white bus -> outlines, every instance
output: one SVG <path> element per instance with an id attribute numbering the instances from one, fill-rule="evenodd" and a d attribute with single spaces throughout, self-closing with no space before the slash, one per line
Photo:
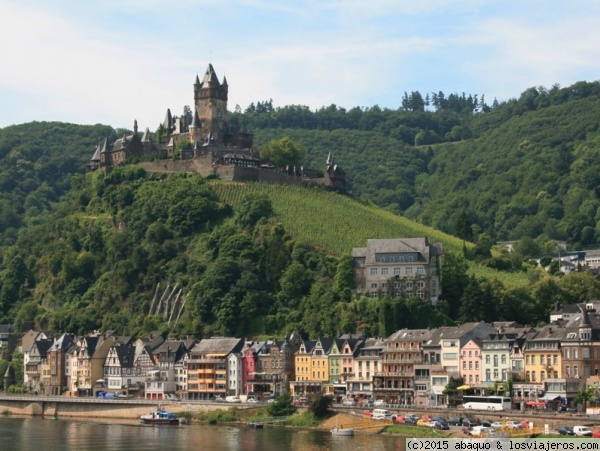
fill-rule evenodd
<path id="1" fill-rule="evenodd" d="M 507 397 L 499 396 L 463 396 L 463 406 L 465 409 L 482 410 L 510 410 L 512 406 L 511 403 L 511 398 Z"/>

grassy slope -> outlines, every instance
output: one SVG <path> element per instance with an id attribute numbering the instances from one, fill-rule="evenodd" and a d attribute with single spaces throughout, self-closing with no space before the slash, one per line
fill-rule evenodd
<path id="1" fill-rule="evenodd" d="M 442 242 L 446 252 L 462 252 L 463 244 L 462 240 L 434 229 L 396 215 L 377 207 L 360 203 L 346 196 L 317 189 L 262 184 L 258 183 L 246 184 L 218 181 L 212 185 L 224 201 L 235 207 L 248 192 L 265 193 L 271 199 L 276 215 L 288 232 L 296 238 L 335 255 L 350 254 L 352 247 L 364 247 L 368 238 L 385 238 L 429 236 L 431 242 Z M 526 274 L 509 274 L 471 265 L 470 272 L 479 277 L 496 278 L 503 282 L 507 287 L 522 286 L 527 284 Z"/>

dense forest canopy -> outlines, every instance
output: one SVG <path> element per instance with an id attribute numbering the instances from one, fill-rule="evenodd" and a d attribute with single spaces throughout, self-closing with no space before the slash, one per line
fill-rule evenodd
<path id="1" fill-rule="evenodd" d="M 349 176 L 348 193 L 363 204 L 343 204 L 346 212 L 370 202 L 453 235 L 439 238 L 447 244 L 443 272 L 444 299 L 434 307 L 418 299 L 353 298 L 350 248 L 365 244 L 342 233 L 333 214 L 340 200 L 317 197 L 317 190 L 307 189 L 302 198 L 330 213 L 331 223 L 308 224 L 279 208 L 298 196 L 291 189 L 251 190 L 235 200 L 227 184 L 189 175 L 157 176 L 129 164 L 108 174 L 84 172 L 98 139 L 113 140 L 124 133 L 109 126 L 35 122 L 0 129 L 0 322 L 13 322 L 21 329 L 33 326 L 78 332 L 110 328 L 127 334 L 159 329 L 166 334 L 225 335 L 247 336 L 281 334 L 296 328 L 309 337 L 359 331 L 382 337 L 402 327 L 431 327 L 467 320 L 519 320 L 530 325 L 546 320 L 555 302 L 573 302 L 600 297 L 600 283 L 588 274 L 553 276 L 522 262 L 528 256 L 554 250 L 554 240 L 566 240 L 573 249 L 598 246 L 600 214 L 598 192 L 600 84 L 581 82 L 567 88 L 529 88 L 517 99 L 488 106 L 481 95 L 407 92 L 396 111 L 374 107 L 345 110 L 334 105 L 313 111 L 303 106 L 273 107 L 269 100 L 232 113 L 230 117 L 253 130 L 257 147 L 284 140 L 306 151 L 305 165 L 321 169 L 330 151 Z M 186 301 L 184 312 L 176 323 L 161 315 L 148 315 L 150 302 L 158 284 L 183 287 Z M 518 285 L 476 270 L 475 261 L 520 277 Z M 318 228 L 338 228 L 335 249 L 311 238 Z M 491 254 L 493 242 L 504 239 L 519 240 L 514 254 Z M 462 249 L 456 237 L 468 241 Z"/>
<path id="2" fill-rule="evenodd" d="M 517 240 L 526 237 L 567 241 L 570 249 L 596 247 L 600 238 L 597 168 L 598 128 L 600 121 L 600 82 L 580 82 L 568 87 L 529 87 L 519 98 L 487 106 L 483 96 L 434 93 L 423 95 L 417 92 L 406 93 L 397 111 L 378 107 L 345 109 L 333 105 L 313 111 L 298 105 L 273 108 L 272 101 L 261 102 L 233 115 L 233 119 L 254 130 L 257 146 L 288 135 L 307 149 L 307 165 L 320 168 L 330 150 L 348 174 L 349 189 L 355 196 L 444 231 L 474 241 L 484 232 L 496 240 Z M 470 229 L 456 227 L 466 219 Z"/>

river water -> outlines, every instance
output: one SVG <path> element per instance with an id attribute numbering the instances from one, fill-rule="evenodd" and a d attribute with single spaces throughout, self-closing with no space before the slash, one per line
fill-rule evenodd
<path id="1" fill-rule="evenodd" d="M 398 437 L 382 435 L 357 434 L 353 437 L 332 437 L 328 431 L 304 430 L 272 427 L 256 430 L 243 427 L 200 425 L 158 426 L 141 425 L 137 422 L 116 422 L 31 418 L 0 417 L 0 450 L 68 451 L 97 450 L 126 451 L 142 450 L 147 451 L 211 450 L 219 451 L 250 450 L 254 451 L 285 450 L 319 451 L 324 450 L 393 451 L 404 450 L 404 440 Z"/>

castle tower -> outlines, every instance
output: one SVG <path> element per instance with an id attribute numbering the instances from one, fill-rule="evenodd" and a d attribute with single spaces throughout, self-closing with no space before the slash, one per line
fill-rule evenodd
<path id="1" fill-rule="evenodd" d="M 201 131 L 196 133 L 202 139 L 206 139 L 210 133 L 218 145 L 223 143 L 226 130 L 227 114 L 228 86 L 224 76 L 222 85 L 219 81 L 212 65 L 210 63 L 207 68 L 201 83 L 197 75 L 194 85 L 194 95 L 195 109 L 199 117 L 201 124 Z"/>

